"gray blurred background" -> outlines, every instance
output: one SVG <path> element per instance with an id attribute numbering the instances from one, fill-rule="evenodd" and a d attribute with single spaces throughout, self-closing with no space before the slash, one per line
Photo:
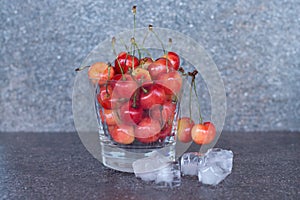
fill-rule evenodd
<path id="1" fill-rule="evenodd" d="M 244 0 L 226 2 L 222 0 L 183 0 L 179 1 L 167 0 L 122 1 L 110 0 L 69 0 L 65 1 L 51 0 L 0 0 L 0 89 L 1 93 L 0 102 L 0 132 L 31 131 L 42 132 L 75 131 L 72 115 L 72 88 L 76 74 L 73 70 L 79 66 L 88 53 L 101 41 L 125 29 L 132 28 L 132 19 L 131 8 L 135 3 L 138 9 L 137 20 L 137 27 L 144 27 L 150 24 L 179 31 L 195 39 L 210 53 L 221 73 L 225 86 L 227 98 L 227 114 L 224 129 L 228 131 L 261 131 L 280 130 L 300 131 L 300 3 L 296 0 L 278 0 L 274 1 Z"/>

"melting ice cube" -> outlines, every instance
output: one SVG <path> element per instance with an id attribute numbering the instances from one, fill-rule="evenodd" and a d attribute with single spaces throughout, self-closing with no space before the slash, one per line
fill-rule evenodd
<path id="1" fill-rule="evenodd" d="M 158 186 L 162 187 L 166 187 L 168 186 L 172 188 L 173 187 L 175 187 L 180 186 L 181 182 L 181 176 L 179 164 L 178 162 L 173 162 L 175 163 L 170 163 L 167 167 L 163 168 L 157 173 L 157 178 L 156 176 L 155 183 L 159 185 Z"/>
<path id="2" fill-rule="evenodd" d="M 198 165 L 198 177 L 199 181 L 203 183 L 203 184 L 216 185 L 224 179 L 230 174 L 232 170 L 233 160 L 233 155 L 232 151 L 228 150 L 224 150 L 216 148 L 217 149 L 210 149 L 201 159 Z"/>
<path id="3" fill-rule="evenodd" d="M 181 171 L 183 175 L 189 175 L 193 176 L 193 175 L 197 176 L 198 174 L 198 165 L 200 161 L 201 157 L 200 158 L 201 154 L 197 152 L 187 152 L 189 153 L 184 153 L 181 158 Z"/>
<path id="4" fill-rule="evenodd" d="M 140 178 L 145 181 L 155 181 L 156 184 L 163 187 L 168 186 L 172 187 L 181 185 L 180 184 L 181 179 L 180 174 L 179 165 L 175 163 L 171 163 L 173 162 L 168 158 L 164 156 L 156 151 L 155 151 L 151 153 L 149 157 L 137 160 L 133 163 L 133 170 L 136 176 Z"/>
<path id="5" fill-rule="evenodd" d="M 147 178 L 149 173 L 149 181 L 154 180 L 156 179 L 151 178 L 155 172 L 156 174 L 160 169 L 164 168 L 169 165 L 169 164 L 171 160 L 156 151 L 153 151 L 149 156 L 145 158 L 139 159 L 133 162 L 133 170 L 136 176 L 138 177 L 143 176 L 147 176 L 144 178 Z"/>

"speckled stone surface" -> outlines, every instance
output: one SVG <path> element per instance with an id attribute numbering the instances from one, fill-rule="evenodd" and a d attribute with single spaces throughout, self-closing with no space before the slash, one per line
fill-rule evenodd
<path id="1" fill-rule="evenodd" d="M 103 200 L 126 199 L 153 199 L 157 200 L 170 199 L 266 199 L 299 199 L 300 195 L 300 162 L 299 158 L 300 150 L 300 134 L 286 132 L 250 133 L 252 134 L 226 132 L 221 137 L 216 147 L 233 150 L 234 156 L 233 171 L 226 179 L 216 186 L 208 186 L 200 184 L 196 177 L 183 177 L 181 186 L 173 189 L 159 189 L 150 184 L 136 178 L 133 174 L 117 172 L 106 168 L 89 154 L 81 143 L 76 133 L 0 133 L 0 199 L 31 199 L 99 199 Z M 198 148 L 192 145 L 189 151 L 194 151 Z"/>
<path id="2" fill-rule="evenodd" d="M 132 27 L 131 7 L 135 2 L 138 7 L 137 27 L 144 27 L 151 23 L 155 26 L 173 29 L 181 32 L 197 40 L 209 52 L 219 68 L 224 82 L 227 95 L 227 115 L 224 130 L 236 131 L 275 130 L 300 130 L 300 31 L 300 3 L 296 0 L 257 1 L 259 0 L 225 2 L 220 0 L 204 1 L 189 0 L 173 1 L 132 1 L 76 0 L 58 1 L 2 0 L 0 8 L 0 94 L 0 131 L 14 132 L 19 131 L 45 131 L 54 132 L 75 130 L 72 115 L 72 88 L 75 75 L 74 69 L 78 67 L 88 53 L 100 42 L 118 32 Z"/>

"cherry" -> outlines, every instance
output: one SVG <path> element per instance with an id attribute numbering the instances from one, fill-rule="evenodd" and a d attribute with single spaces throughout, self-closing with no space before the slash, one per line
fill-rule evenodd
<path id="1" fill-rule="evenodd" d="M 139 64 L 140 62 L 140 67 L 144 69 L 147 69 L 150 64 L 154 62 L 153 61 L 152 58 L 148 57 L 143 57 L 145 58 L 140 59 Z"/>
<path id="2" fill-rule="evenodd" d="M 169 70 L 174 68 L 170 61 L 168 59 L 164 58 L 160 58 L 158 59 L 148 66 L 148 70 L 153 80 L 154 80 L 162 73 L 167 73 Z"/>
<path id="3" fill-rule="evenodd" d="M 178 70 L 179 68 L 180 62 L 180 58 L 175 52 L 171 52 L 171 51 L 166 54 L 162 56 L 162 57 L 166 58 L 170 61 L 173 66 L 174 71 L 175 70 Z"/>
<path id="4" fill-rule="evenodd" d="M 149 110 L 149 116 L 153 119 L 155 119 L 159 121 L 162 126 L 167 120 L 167 114 L 165 110 L 163 110 L 163 106 L 159 104 L 156 104 L 152 106 Z"/>
<path id="5" fill-rule="evenodd" d="M 116 125 L 118 122 L 119 121 L 117 112 L 116 110 L 104 109 L 100 109 L 100 114 L 102 122 L 104 122 L 109 126 Z"/>
<path id="6" fill-rule="evenodd" d="M 150 109 L 153 105 L 158 104 L 162 105 L 165 101 L 166 97 L 164 89 L 158 85 L 154 84 L 149 87 L 146 88 L 147 91 L 141 91 L 140 98 L 140 104 L 143 108 L 144 109 Z"/>
<path id="7" fill-rule="evenodd" d="M 172 103 L 171 101 L 167 101 L 162 105 L 154 105 L 150 110 L 150 116 L 152 119 L 156 119 L 159 120 L 162 126 L 166 123 L 172 123 L 175 114 L 176 104 Z"/>
<path id="8" fill-rule="evenodd" d="M 134 130 L 133 126 L 132 126 L 121 124 L 122 125 L 115 126 L 110 132 L 110 134 L 113 140 L 118 143 L 123 144 L 129 144 L 133 143 L 134 139 L 135 139 L 134 134 Z"/>
<path id="9" fill-rule="evenodd" d="M 99 84 L 104 84 L 105 82 L 113 77 L 115 72 L 113 67 L 108 65 L 107 63 L 101 62 L 96 62 L 89 67 L 88 74 L 89 79 L 95 84 L 99 81 Z"/>
<path id="10" fill-rule="evenodd" d="M 130 54 L 125 52 L 121 52 L 117 57 L 115 60 L 115 70 L 116 74 L 125 74 L 129 69 L 134 68 L 134 69 L 138 67 L 139 65 L 139 59 L 134 56 L 130 55 Z"/>
<path id="11" fill-rule="evenodd" d="M 167 118 L 166 118 L 168 123 L 173 123 L 174 117 L 175 116 L 176 104 L 171 101 L 166 101 L 163 106 L 163 111 L 165 111 L 167 116 Z"/>
<path id="12" fill-rule="evenodd" d="M 138 68 L 136 69 L 132 72 L 132 76 L 133 75 L 135 80 L 141 85 L 143 85 L 147 84 L 152 83 L 151 75 L 150 74 L 148 70 L 142 68 Z"/>
<path id="13" fill-rule="evenodd" d="M 163 73 L 158 76 L 156 83 L 164 86 L 165 90 L 165 93 L 168 95 L 178 95 L 180 92 L 182 85 L 182 78 L 179 72 L 172 70 L 174 71 L 170 71 L 167 73 Z"/>
<path id="14" fill-rule="evenodd" d="M 99 103 L 103 108 L 108 109 L 114 109 L 119 107 L 121 102 L 122 101 L 113 94 L 113 89 L 111 85 L 104 85 L 100 87 L 100 91 L 97 95 L 97 99 Z"/>
<path id="15" fill-rule="evenodd" d="M 114 88 L 115 84 L 117 81 L 122 80 L 123 76 L 122 74 L 115 74 L 109 82 L 109 85 L 113 86 L 111 87 Z M 126 80 L 126 77 L 124 77 L 124 80 Z"/>
<path id="16" fill-rule="evenodd" d="M 152 119 L 148 117 L 145 118 L 141 120 L 141 121 L 135 129 L 135 136 L 137 139 L 139 141 L 143 143 L 149 143 L 157 141 L 160 135 L 159 135 L 161 128 L 160 129 L 160 124 L 158 120 Z"/>
<path id="17" fill-rule="evenodd" d="M 121 119 L 123 123 L 131 125 L 135 125 L 139 123 L 141 120 L 143 115 L 143 111 L 142 107 L 133 105 L 133 101 L 131 101 L 124 103 L 120 108 L 120 119 Z"/>
<path id="18" fill-rule="evenodd" d="M 178 120 L 178 127 L 177 136 L 179 141 L 185 143 L 191 142 L 192 140 L 191 131 L 194 125 L 194 123 L 192 119 L 187 117 L 184 117 Z"/>
<path id="19" fill-rule="evenodd" d="M 112 83 L 114 87 L 114 92 L 113 90 L 114 95 L 120 98 L 127 98 L 129 99 L 131 97 L 138 87 L 138 86 L 135 80 L 128 74 L 120 75 L 122 74 L 117 74 L 111 79 L 113 80 Z"/>
<path id="20" fill-rule="evenodd" d="M 211 143 L 214 139 L 216 134 L 216 130 L 214 124 L 210 122 L 205 122 L 202 124 L 198 124 L 194 125 L 191 131 L 192 138 L 195 143 L 200 144 L 207 144 Z"/>

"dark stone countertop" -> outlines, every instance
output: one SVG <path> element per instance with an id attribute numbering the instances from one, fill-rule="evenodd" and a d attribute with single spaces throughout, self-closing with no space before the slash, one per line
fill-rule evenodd
<path id="1" fill-rule="evenodd" d="M 158 189 L 136 178 L 133 174 L 117 172 L 106 168 L 85 149 L 76 133 L 0 133 L 0 199 L 137 199 L 225 199 L 300 199 L 300 162 L 299 158 L 300 150 L 300 134 L 285 132 L 268 132 L 264 133 L 223 133 L 216 147 L 233 150 L 235 156 L 232 174 L 217 186 L 208 186 L 200 184 L 195 177 L 183 177 L 181 186 L 174 189 Z M 191 150 L 196 147 L 191 145 Z"/>

